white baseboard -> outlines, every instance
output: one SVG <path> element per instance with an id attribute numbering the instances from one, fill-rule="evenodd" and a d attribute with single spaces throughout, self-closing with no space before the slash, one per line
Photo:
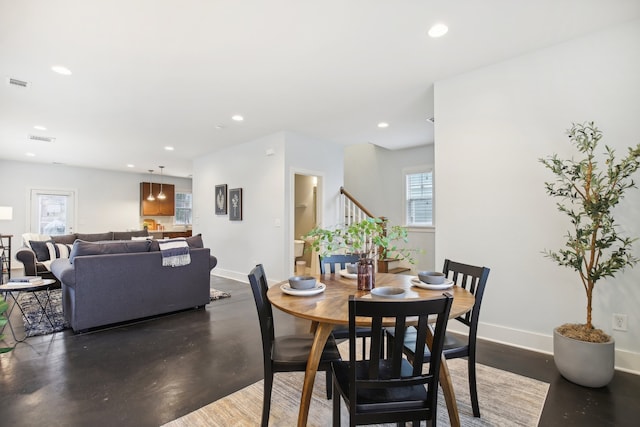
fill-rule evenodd
<path id="1" fill-rule="evenodd" d="M 553 353 L 553 335 L 542 334 L 491 324 L 480 322 L 478 330 L 478 336 L 483 339 L 494 342 L 524 349 L 552 355 Z M 634 374 L 640 374 L 640 354 L 616 348 L 615 355 L 615 369 Z M 464 332 L 464 327 L 457 328 L 456 322 L 449 324 L 449 328 L 454 331 Z"/>
<path id="2" fill-rule="evenodd" d="M 248 275 L 245 273 L 239 273 L 235 271 L 226 270 L 222 269 L 216 268 L 210 274 L 211 276 L 215 276 L 234 280 L 238 281 L 249 284 Z M 281 281 L 267 279 L 269 286 L 280 282 Z"/>
<path id="3" fill-rule="evenodd" d="M 242 274 L 234 271 L 226 270 L 218 268 L 213 269 L 210 274 L 212 276 L 216 276 L 230 279 L 239 281 L 244 283 L 248 283 L 248 277 L 246 273 Z"/>

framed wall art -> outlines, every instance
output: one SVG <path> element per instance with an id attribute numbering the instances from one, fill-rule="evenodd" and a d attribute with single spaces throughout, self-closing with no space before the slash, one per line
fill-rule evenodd
<path id="1" fill-rule="evenodd" d="M 227 184 L 220 185 L 215 185 L 215 215 L 227 215 Z"/>
<path id="2" fill-rule="evenodd" d="M 238 188 L 234 189 L 229 189 L 229 219 L 231 220 L 238 221 L 242 220 L 242 188 Z"/>

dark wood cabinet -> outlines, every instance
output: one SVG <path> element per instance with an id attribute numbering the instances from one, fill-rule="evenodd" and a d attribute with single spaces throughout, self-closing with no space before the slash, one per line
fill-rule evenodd
<path id="1" fill-rule="evenodd" d="M 141 215 L 144 216 L 175 216 L 175 186 L 172 184 L 163 184 L 162 189 L 167 198 L 163 200 L 159 200 L 157 196 L 160 191 L 160 183 L 155 183 L 141 182 L 140 187 Z M 150 193 L 150 184 L 151 186 L 151 191 L 155 198 L 155 201 L 148 201 L 147 198 Z"/>
<path id="2" fill-rule="evenodd" d="M 163 234 L 163 238 L 174 238 L 183 237 L 187 238 L 192 236 L 192 231 L 164 231 Z"/>
<path id="3" fill-rule="evenodd" d="M 192 230 L 185 231 L 149 231 L 149 233 L 154 239 L 175 238 L 179 237 L 183 237 L 187 238 L 192 236 Z"/>

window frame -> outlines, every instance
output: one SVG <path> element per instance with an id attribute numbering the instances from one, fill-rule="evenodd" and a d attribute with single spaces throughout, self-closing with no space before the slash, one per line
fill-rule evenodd
<path id="1" fill-rule="evenodd" d="M 176 190 L 174 196 L 175 209 L 174 220 L 174 225 L 189 226 L 193 224 L 193 195 L 192 191 Z M 178 194 L 189 194 L 191 201 L 191 206 L 187 209 L 189 209 L 191 213 L 191 222 L 185 223 L 178 222 L 178 216 L 179 218 L 178 211 L 180 209 L 186 209 L 188 208 L 184 208 L 178 207 Z"/>
<path id="2" fill-rule="evenodd" d="M 403 183 L 403 209 L 404 223 L 407 228 L 418 229 L 424 229 L 435 228 L 435 174 L 433 165 L 428 164 L 419 166 L 410 167 L 402 169 Z M 408 175 L 425 174 L 430 172 L 432 181 L 431 190 L 431 223 L 413 223 L 409 221 L 408 209 L 409 205 L 408 184 Z"/>

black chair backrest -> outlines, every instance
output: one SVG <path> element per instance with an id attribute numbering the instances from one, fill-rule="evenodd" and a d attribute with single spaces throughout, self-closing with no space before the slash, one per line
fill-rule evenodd
<path id="1" fill-rule="evenodd" d="M 352 295 L 349 299 L 349 360 L 356 360 L 356 317 L 370 318 L 372 332 L 369 350 L 368 375 L 366 379 L 357 379 L 356 374 L 356 363 L 350 363 L 350 383 L 356 385 L 349 390 L 351 402 L 356 405 L 357 388 L 380 389 L 418 385 L 426 385 L 430 400 L 435 406 L 441 358 L 447 322 L 453 299 L 450 294 L 444 293 L 441 297 L 428 300 L 401 300 L 397 301 L 387 300 L 358 299 Z M 429 316 L 437 316 L 433 329 L 432 356 L 428 373 L 422 374 L 424 358 L 423 351 L 416 354 L 411 376 L 401 375 L 404 337 L 406 326 L 413 324 L 417 330 L 416 337 L 418 348 L 423 348 L 427 340 Z M 383 359 L 383 318 L 395 318 L 396 339 L 387 359 Z M 384 379 L 379 375 L 384 364 Z"/>
<path id="2" fill-rule="evenodd" d="M 320 273 L 325 275 L 325 265 L 328 264 L 330 265 L 330 273 L 335 273 L 336 268 L 336 264 L 340 265 L 340 269 L 345 269 L 347 264 L 353 263 L 357 263 L 359 259 L 359 255 L 333 254 L 335 255 L 325 256 L 326 257 L 319 256 L 320 268 Z"/>
<path id="3" fill-rule="evenodd" d="M 264 356 L 264 358 L 270 360 L 272 343 L 274 339 L 274 324 L 272 308 L 270 303 L 267 298 L 268 284 L 262 264 L 258 264 L 251 271 L 248 276 L 256 305 L 260 324 Z"/>
<path id="4" fill-rule="evenodd" d="M 475 299 L 474 309 L 455 319 L 470 327 L 470 338 L 475 337 L 477 330 L 477 325 L 483 296 L 490 269 L 485 267 L 479 267 L 461 263 L 445 259 L 443 270 L 444 274 L 458 285 L 473 294 Z"/>

